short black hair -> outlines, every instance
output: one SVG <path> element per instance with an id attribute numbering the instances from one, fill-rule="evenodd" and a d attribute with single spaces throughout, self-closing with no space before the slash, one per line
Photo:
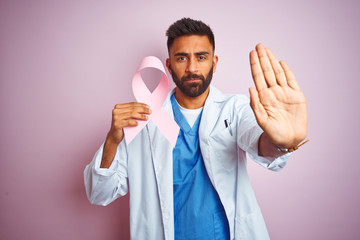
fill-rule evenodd
<path id="1" fill-rule="evenodd" d="M 188 18 L 182 18 L 171 25 L 166 32 L 166 36 L 168 37 L 167 42 L 167 47 L 169 52 L 170 52 L 170 48 L 172 45 L 175 39 L 182 36 L 193 35 L 205 36 L 206 35 L 208 37 L 209 41 L 213 47 L 213 52 L 215 49 L 215 44 L 214 35 L 210 27 L 201 21 L 199 20 L 195 20 Z"/>

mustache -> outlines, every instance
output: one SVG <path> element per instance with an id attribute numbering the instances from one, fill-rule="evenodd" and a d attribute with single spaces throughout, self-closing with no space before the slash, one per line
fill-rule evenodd
<path id="1" fill-rule="evenodd" d="M 183 81 L 195 79 L 201 79 L 202 81 L 206 81 L 205 80 L 204 76 L 195 74 L 189 74 L 189 75 L 182 77 L 181 80 Z"/>

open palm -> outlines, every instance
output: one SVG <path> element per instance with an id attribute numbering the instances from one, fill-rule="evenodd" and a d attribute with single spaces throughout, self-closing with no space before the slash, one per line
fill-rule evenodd
<path id="1" fill-rule="evenodd" d="M 250 52 L 250 60 L 252 75 L 256 88 L 250 88 L 251 106 L 254 112 L 257 121 L 259 125 L 268 135 L 274 144 L 287 148 L 298 145 L 306 136 L 307 132 L 307 109 L 305 96 L 301 91 L 292 72 L 285 62 L 279 62 L 269 49 L 267 49 L 261 44 L 257 44 L 256 49 Z"/>

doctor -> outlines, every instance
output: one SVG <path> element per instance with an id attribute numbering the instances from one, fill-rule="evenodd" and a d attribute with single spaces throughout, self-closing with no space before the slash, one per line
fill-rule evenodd
<path id="1" fill-rule="evenodd" d="M 125 144 L 123 127 L 136 126 L 138 121 L 147 119 L 152 110 L 144 103 L 133 103 L 117 104 L 113 110 L 111 127 L 105 142 L 95 155 L 92 162 L 86 167 L 84 174 L 87 196 L 91 203 L 105 206 L 130 191 L 130 215 L 131 239 L 207 239 L 253 239 L 264 240 L 269 238 L 263 218 L 248 178 L 246 167 L 246 152 L 259 164 L 274 171 L 282 170 L 286 163 L 290 152 L 297 148 L 307 135 L 307 113 L 306 100 L 297 83 L 293 74 L 285 62 L 279 62 L 268 48 L 259 43 L 250 54 L 250 62 L 252 74 L 256 88 L 250 88 L 250 105 L 247 98 L 241 95 L 225 95 L 210 84 L 219 59 L 214 53 L 215 47 L 214 36 L 209 26 L 200 21 L 184 18 L 172 24 L 167 31 L 169 57 L 166 61 L 166 65 L 176 85 L 175 89 L 170 92 L 163 106 L 173 116 L 180 129 L 175 149 L 151 121 L 146 126 L 128 146 Z"/>

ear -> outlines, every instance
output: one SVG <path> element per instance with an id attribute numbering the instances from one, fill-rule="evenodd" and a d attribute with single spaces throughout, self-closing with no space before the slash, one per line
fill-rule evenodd
<path id="1" fill-rule="evenodd" d="M 166 60 L 166 66 L 170 74 L 172 74 L 171 71 L 171 65 L 170 60 L 168 57 Z"/>
<path id="2" fill-rule="evenodd" d="M 218 61 L 218 56 L 216 55 L 214 55 L 213 60 L 213 73 L 215 73 Z"/>

